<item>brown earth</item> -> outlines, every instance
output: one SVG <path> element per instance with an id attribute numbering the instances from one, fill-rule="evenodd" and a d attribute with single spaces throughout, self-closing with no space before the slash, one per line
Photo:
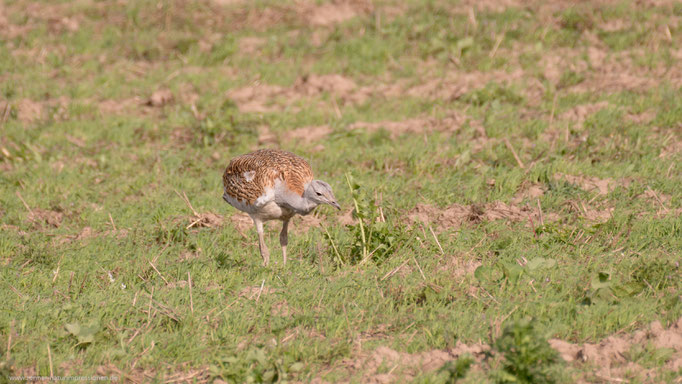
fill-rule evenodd
<path id="1" fill-rule="evenodd" d="M 303 143 L 308 144 L 319 141 L 325 138 L 332 133 L 332 129 L 327 125 L 322 125 L 318 126 L 309 126 L 305 127 L 297 128 L 293 130 L 286 132 L 286 140 L 293 141 L 299 143 Z"/>
<path id="2" fill-rule="evenodd" d="M 90 227 L 86 226 L 81 229 L 79 233 L 75 234 L 68 235 L 55 237 L 54 242 L 55 245 L 60 245 L 76 241 L 81 241 L 99 237 L 104 236 L 111 236 L 116 238 L 120 240 L 128 236 L 128 229 L 112 229 L 104 231 L 97 231 Z"/>
<path id="3" fill-rule="evenodd" d="M 196 213 L 185 220 L 189 222 L 187 228 L 200 227 L 205 227 L 209 228 L 220 227 L 224 224 L 224 218 L 220 215 L 210 212 L 205 212 L 203 213 Z"/>
<path id="4" fill-rule="evenodd" d="M 557 173 L 553 176 L 555 180 L 564 180 L 571 184 L 573 184 L 588 192 L 596 192 L 600 195 L 605 195 L 612 191 L 619 184 L 612 179 L 608 178 L 606 179 L 602 179 L 595 177 L 591 177 L 579 175 L 570 175 L 561 173 Z M 621 185 L 626 186 L 629 182 L 623 181 Z"/>
<path id="5" fill-rule="evenodd" d="M 574 122 L 582 128 L 583 124 L 587 117 L 609 106 L 609 103 L 604 101 L 595 103 L 579 105 L 570 109 L 559 116 L 559 119 L 569 120 Z"/>
<path id="6" fill-rule="evenodd" d="M 34 102 L 28 99 L 21 99 L 16 105 L 17 113 L 17 117 L 19 121 L 26 122 L 30 123 L 41 119 L 44 113 L 44 109 L 41 103 Z"/>
<path id="7" fill-rule="evenodd" d="M 539 198 L 544 195 L 546 191 L 546 187 L 542 185 L 538 184 L 530 184 L 520 188 L 511 200 L 512 204 L 519 204 L 525 200 L 529 200 L 531 203 L 536 201 Z"/>
<path id="8" fill-rule="evenodd" d="M 318 227 L 324 220 L 312 213 L 305 216 L 297 215 L 293 217 L 289 225 L 289 233 L 306 233 L 311 228 Z M 247 237 L 246 232 L 255 227 L 252 220 L 246 213 L 238 212 L 230 216 L 230 220 L 234 226 L 242 236 Z M 275 231 L 281 231 L 281 221 L 274 220 L 266 222 L 268 230 Z"/>
<path id="9" fill-rule="evenodd" d="M 395 138 L 407 134 L 421 134 L 436 131 L 450 133 L 458 131 L 466 122 L 476 126 L 482 125 L 479 121 L 470 119 L 467 115 L 461 112 L 453 110 L 449 112 L 447 116 L 443 118 L 435 118 L 431 117 L 415 118 L 398 121 L 387 121 L 370 123 L 362 122 L 357 122 L 350 125 L 349 129 L 367 129 L 370 133 L 380 129 L 384 129 L 389 132 L 392 138 Z"/>
<path id="10" fill-rule="evenodd" d="M 246 213 L 238 212 L 231 215 L 230 218 L 231 223 L 244 238 L 246 233 L 250 228 L 254 227 L 252 219 Z"/>
<path id="11" fill-rule="evenodd" d="M 432 371 L 439 368 L 448 361 L 452 361 L 465 354 L 471 355 L 478 360 L 482 360 L 485 352 L 489 350 L 489 346 L 482 344 L 467 345 L 459 342 L 454 348 L 447 350 L 435 350 L 412 354 L 397 351 L 385 346 L 381 346 L 372 351 L 353 359 L 346 359 L 341 362 L 342 369 L 351 374 L 355 372 L 362 372 L 362 381 L 366 383 L 375 383 L 380 384 L 398 382 L 411 379 L 422 372 Z M 389 367 L 389 373 L 378 373 L 381 367 Z M 323 380 L 315 379 L 312 383 L 323 383 Z"/>
<path id="12" fill-rule="evenodd" d="M 628 382 L 623 377 L 627 374 L 648 381 L 655 379 L 654 370 L 645 368 L 633 361 L 636 356 L 632 354 L 633 348 L 646 347 L 670 350 L 670 355 L 665 361 L 665 370 L 676 371 L 682 368 L 682 317 L 668 329 L 664 329 L 659 321 L 651 323 L 645 330 L 638 330 L 631 334 L 616 334 L 608 337 L 597 343 L 575 344 L 557 339 L 550 339 L 549 343 L 569 365 L 588 364 L 595 369 L 585 377 L 573 377 L 578 382 L 608 381 L 617 382 Z M 371 351 L 362 352 L 351 358 L 343 360 L 330 370 L 342 374 L 345 378 L 341 382 L 351 382 L 360 375 L 364 383 L 396 383 L 412 379 L 419 374 L 433 371 L 440 368 L 445 364 L 467 354 L 474 358 L 473 370 L 480 370 L 486 368 L 486 353 L 491 350 L 489 345 L 481 343 L 466 344 L 459 342 L 454 348 L 443 350 L 433 350 L 411 354 L 397 351 L 385 346 L 381 346 Z M 312 383 L 327 383 L 318 377 L 313 379 Z"/>
<path id="13" fill-rule="evenodd" d="M 308 11 L 309 23 L 313 26 L 321 26 L 326 27 L 335 25 L 351 19 L 357 16 L 359 9 L 348 1 L 348 3 L 342 2 L 325 3 L 315 7 Z"/>
<path id="14" fill-rule="evenodd" d="M 467 223 L 475 224 L 484 221 L 506 220 L 513 222 L 526 222 L 531 226 L 537 226 L 549 222 L 558 220 L 558 215 L 551 213 L 545 213 L 540 211 L 535 205 L 527 206 L 519 206 L 498 201 L 490 203 L 465 205 L 453 204 L 442 209 L 432 205 L 424 204 L 419 204 L 407 214 L 409 222 L 414 224 L 419 222 L 427 224 L 434 223 L 439 230 L 451 230 L 456 229 Z"/>
<path id="15" fill-rule="evenodd" d="M 147 101 L 146 104 L 153 107 L 161 107 L 165 105 L 170 104 L 174 99 L 174 95 L 169 89 L 163 88 L 152 93 L 152 94 Z"/>
<path id="16" fill-rule="evenodd" d="M 321 4 L 308 0 L 304 0 L 291 3 L 274 3 L 263 8 L 249 6 L 248 2 L 241 0 L 212 0 L 217 6 L 228 8 L 229 19 L 236 20 L 230 27 L 234 29 L 242 29 L 247 28 L 262 31 L 277 25 L 286 24 L 302 27 L 308 27 L 329 28 L 370 12 L 374 9 L 372 2 L 361 0 L 345 0 L 326 2 Z"/>
<path id="17" fill-rule="evenodd" d="M 28 215 L 28 221 L 35 225 L 41 226 L 46 224 L 46 225 L 57 228 L 61 226 L 64 217 L 64 213 L 60 211 L 52 210 L 46 210 L 38 208 L 32 208 Z"/>
<path id="18" fill-rule="evenodd" d="M 653 121 L 656 116 L 656 112 L 652 110 L 648 110 L 641 113 L 635 114 L 628 113 L 625 118 L 635 124 L 648 124 Z"/>
<path id="19" fill-rule="evenodd" d="M 337 215 L 337 219 L 339 223 L 340 224 L 344 226 L 350 225 L 354 225 L 357 221 L 353 216 L 354 209 L 349 209 L 340 214 Z"/>
<path id="20" fill-rule="evenodd" d="M 245 287 L 237 293 L 237 296 L 246 298 L 250 300 L 257 300 L 260 296 L 278 292 L 279 290 L 262 285 L 263 286 L 251 286 Z"/>
<path id="21" fill-rule="evenodd" d="M 362 103 L 369 97 L 368 90 L 358 87 L 354 81 L 341 75 L 332 74 L 330 75 L 309 75 L 301 77 L 290 87 L 284 87 L 256 82 L 250 85 L 228 91 L 226 96 L 237 104 L 239 110 L 243 112 L 262 113 L 281 111 L 289 107 L 297 101 L 304 99 L 318 97 L 327 93 L 341 104 L 348 102 L 357 103 Z"/>
<path id="22" fill-rule="evenodd" d="M 439 265 L 439 270 L 449 272 L 451 277 L 455 279 L 462 279 L 469 276 L 472 276 L 476 269 L 482 265 L 481 261 L 475 260 L 464 261 L 458 256 L 450 256 L 452 257 L 447 257 L 442 265 Z"/>
<path id="23" fill-rule="evenodd" d="M 551 346 L 559 352 L 564 360 L 570 363 L 583 363 L 592 365 L 595 369 L 595 375 L 614 379 L 614 381 L 622 381 L 622 377 L 628 372 L 635 372 L 641 379 L 650 380 L 654 379 L 653 369 L 647 369 L 631 361 L 633 348 L 650 346 L 656 349 L 667 349 L 671 351 L 671 355 L 665 362 L 665 369 L 671 371 L 678 371 L 682 366 L 682 317 L 669 328 L 665 330 L 659 321 L 650 324 L 647 329 L 638 331 L 628 335 L 613 335 L 596 344 L 586 343 L 581 345 L 555 339 L 549 340 Z"/>
<path id="24" fill-rule="evenodd" d="M 259 52 L 262 47 L 267 43 L 266 39 L 259 37 L 244 37 L 239 40 L 239 52 L 242 54 L 251 54 Z"/>

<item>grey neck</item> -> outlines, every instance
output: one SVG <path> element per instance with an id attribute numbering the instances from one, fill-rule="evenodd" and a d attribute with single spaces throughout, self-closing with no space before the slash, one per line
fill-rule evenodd
<path id="1" fill-rule="evenodd" d="M 318 204 L 313 202 L 308 199 L 304 197 L 299 196 L 294 193 L 287 193 L 280 195 L 276 202 L 281 205 L 283 205 L 292 210 L 296 213 L 302 215 L 306 215 L 310 213 Z"/>

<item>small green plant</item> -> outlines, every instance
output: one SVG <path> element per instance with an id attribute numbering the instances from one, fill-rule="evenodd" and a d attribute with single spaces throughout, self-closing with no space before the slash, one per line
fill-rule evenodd
<path id="1" fill-rule="evenodd" d="M 678 279 L 682 278 L 680 267 L 666 261 L 655 260 L 651 262 L 644 262 L 635 269 L 632 274 L 632 279 L 634 282 L 648 284 L 653 290 L 662 290 L 672 285 Z"/>
<path id="2" fill-rule="evenodd" d="M 93 321 L 86 325 L 83 325 L 77 322 L 65 324 L 65 329 L 72 335 L 78 340 L 77 346 L 84 346 L 90 344 L 94 342 L 96 334 L 99 330 L 100 327 L 97 321 Z"/>
<path id="3" fill-rule="evenodd" d="M 2 361 L 0 361 L 0 384 L 4 384 L 12 382 L 12 381 L 8 379 L 13 375 L 13 361 L 10 359 L 6 359 L 5 360 L 4 355 Z"/>
<path id="4" fill-rule="evenodd" d="M 474 276 L 480 283 L 491 282 L 497 283 L 507 279 L 511 284 L 516 284 L 522 276 L 526 275 L 531 276 L 537 271 L 544 271 L 552 268 L 556 266 L 556 260 L 537 257 L 532 259 L 523 265 L 513 262 L 500 261 L 491 266 L 479 266 L 474 272 Z"/>
<path id="5" fill-rule="evenodd" d="M 585 80 L 585 76 L 583 74 L 571 70 L 564 72 L 561 76 L 557 85 L 557 88 L 564 88 L 573 86 L 581 83 Z"/>
<path id="6" fill-rule="evenodd" d="M 634 343 L 625 354 L 628 359 L 641 365 L 647 367 L 656 367 L 664 364 L 671 358 L 674 353 L 674 349 L 670 348 L 657 348 L 652 341 L 645 343 Z"/>
<path id="7" fill-rule="evenodd" d="M 644 290 L 645 284 L 635 279 L 625 283 L 621 283 L 618 279 L 614 278 L 610 272 L 600 271 L 595 275 L 591 281 L 591 288 L 587 293 L 583 300 L 583 304 L 588 305 L 600 303 L 617 303 L 623 298 L 635 296 Z"/>
<path id="8" fill-rule="evenodd" d="M 531 319 L 523 319 L 514 322 L 505 328 L 502 335 L 495 341 L 494 348 L 503 358 L 503 369 L 495 373 L 496 381 L 500 383 L 557 383 L 558 364 L 560 360 L 558 354 L 540 334 L 535 329 Z"/>
<path id="9" fill-rule="evenodd" d="M 188 235 L 186 228 L 180 224 L 176 224 L 175 226 L 168 228 L 164 226 L 157 229 L 156 237 L 157 243 L 166 245 L 174 243 L 178 243 L 183 244 L 187 241 Z"/>
<path id="10" fill-rule="evenodd" d="M 352 177 L 347 173 L 346 179 L 352 198 L 354 207 L 353 216 L 356 220 L 355 224 L 346 226 L 352 232 L 348 254 L 344 256 L 340 253 L 336 243 L 330 234 L 326 231 L 325 236 L 333 249 L 337 259 L 340 263 L 363 264 L 370 260 L 380 261 L 384 259 L 393 251 L 400 240 L 400 229 L 386 220 L 382 209 L 378 207 L 375 199 L 368 196 L 362 191 L 360 185 L 352 181 Z"/>
<path id="11" fill-rule="evenodd" d="M 518 104 L 523 101 L 523 97 L 519 95 L 511 89 L 494 82 L 489 82 L 482 88 L 471 92 L 463 96 L 463 100 L 468 103 L 478 106 L 486 105 L 496 101 L 502 103 Z"/>
<path id="12" fill-rule="evenodd" d="M 447 373 L 446 383 L 454 384 L 460 379 L 464 378 L 467 374 L 470 368 L 474 361 L 470 355 L 466 354 L 456 360 L 448 362 L 441 367 L 440 371 Z"/>
<path id="13" fill-rule="evenodd" d="M 566 10 L 560 14 L 560 23 L 562 28 L 578 32 L 591 29 L 593 27 L 594 23 L 590 14 L 587 10 L 571 7 Z"/>
<path id="14" fill-rule="evenodd" d="M 219 364 L 210 366 L 210 372 L 216 378 L 222 378 L 229 382 L 252 383 L 269 383 L 286 382 L 290 373 L 295 373 L 301 371 L 304 367 L 303 363 L 297 362 L 290 364 L 285 363 L 284 359 L 268 356 L 268 352 L 263 348 L 252 348 L 240 356 L 230 356 L 222 359 Z"/>

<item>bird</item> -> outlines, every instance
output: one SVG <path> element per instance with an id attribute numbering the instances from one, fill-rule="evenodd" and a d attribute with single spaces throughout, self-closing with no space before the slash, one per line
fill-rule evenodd
<path id="1" fill-rule="evenodd" d="M 288 223 L 295 214 L 306 215 L 312 212 L 318 205 L 325 204 L 341 209 L 329 184 L 321 180 L 314 179 L 311 166 L 301 157 L 287 151 L 276 149 L 260 149 L 255 151 L 235 157 L 228 164 L 223 174 L 223 184 L 224 188 L 223 199 L 233 207 L 248 214 L 253 221 L 258 235 L 259 249 L 265 267 L 269 264 L 270 254 L 264 239 L 263 223 L 270 220 L 279 220 L 283 222 L 279 238 L 283 256 L 283 266 L 287 262 Z"/>

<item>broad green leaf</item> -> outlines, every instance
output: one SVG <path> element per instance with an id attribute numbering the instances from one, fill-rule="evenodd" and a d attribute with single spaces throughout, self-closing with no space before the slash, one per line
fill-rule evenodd
<path id="1" fill-rule="evenodd" d="M 478 280 L 482 282 L 487 281 L 491 279 L 492 272 L 492 268 L 487 266 L 479 266 L 474 272 L 474 277 Z"/>
<path id="2" fill-rule="evenodd" d="M 78 323 L 70 323 L 65 325 L 66 330 L 78 339 L 78 344 L 82 344 L 93 343 L 95 334 L 99 331 L 99 324 L 95 322 L 86 325 L 81 325 Z"/>
<path id="3" fill-rule="evenodd" d="M 549 268 L 550 268 L 556 265 L 556 260 L 552 259 L 546 259 L 541 257 L 537 257 L 529 261 L 526 265 L 527 269 L 531 271 L 538 269 Z"/>
<path id="4" fill-rule="evenodd" d="M 598 275 L 593 278 L 591 282 L 591 287 L 596 290 L 602 288 L 606 288 L 611 286 L 611 282 L 609 280 L 610 274 L 609 274 L 605 272 L 599 272 Z"/>

